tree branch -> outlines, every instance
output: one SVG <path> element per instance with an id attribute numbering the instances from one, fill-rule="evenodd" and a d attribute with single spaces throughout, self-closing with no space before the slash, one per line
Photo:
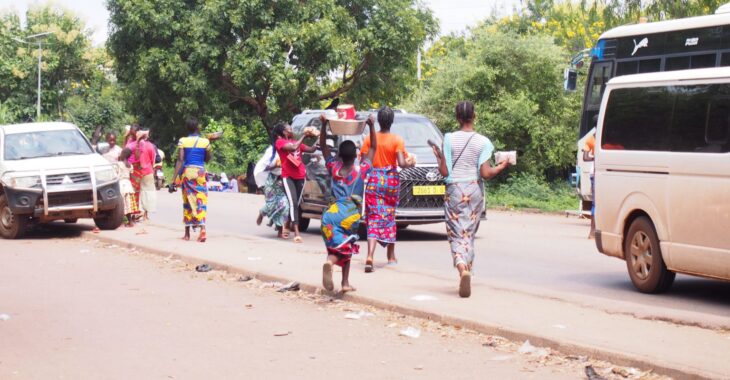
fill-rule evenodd
<path id="1" fill-rule="evenodd" d="M 358 81 L 369 65 L 370 59 L 371 56 L 369 54 L 364 57 L 362 61 L 350 76 L 344 76 L 342 86 L 335 90 L 325 94 L 319 96 L 319 100 L 332 99 L 339 96 L 353 88 Z"/>

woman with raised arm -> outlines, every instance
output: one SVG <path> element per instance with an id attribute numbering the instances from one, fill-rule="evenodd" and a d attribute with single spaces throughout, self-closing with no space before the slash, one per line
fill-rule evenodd
<path id="1" fill-rule="evenodd" d="M 405 168 L 411 167 L 415 164 L 406 162 L 406 152 L 403 138 L 390 132 L 395 116 L 393 110 L 384 105 L 378 112 L 377 117 L 380 129 L 376 136 L 378 143 L 378 150 L 375 154 L 372 162 L 373 166 L 367 181 L 365 193 L 368 251 L 368 255 L 366 261 L 365 272 L 370 274 L 374 269 L 374 254 L 377 242 L 387 248 L 388 266 L 398 263 L 395 254 L 396 231 L 395 214 L 399 199 L 400 183 L 398 167 Z M 365 139 L 360 153 L 365 155 L 370 153 L 370 139 Z"/>
<path id="2" fill-rule="evenodd" d="M 475 255 L 474 241 L 484 207 L 484 180 L 494 177 L 510 165 L 507 160 L 493 167 L 489 161 L 495 148 L 489 139 L 474 130 L 475 113 L 473 103 L 466 100 L 457 104 L 455 111 L 457 121 L 461 127 L 459 131 L 444 135 L 443 151 L 436 146 L 432 146 L 439 164 L 439 171 L 446 179 L 446 199 L 445 206 L 447 237 L 450 245 L 453 262 L 460 275 L 459 293 L 460 297 L 469 297 L 471 293 L 471 271 Z"/>
<path id="3" fill-rule="evenodd" d="M 185 226 L 185 232 L 183 240 L 190 240 L 190 227 L 202 229 L 197 240 L 204 243 L 207 239 L 206 228 L 208 192 L 205 164 L 211 159 L 212 148 L 208 139 L 200 136 L 198 119 L 192 118 L 185 123 L 189 135 L 180 139 L 178 145 L 178 158 L 175 168 L 175 186 L 181 186 L 183 205 L 183 219 Z"/>
<path id="4" fill-rule="evenodd" d="M 327 251 L 327 260 L 323 265 L 323 287 L 331 292 L 334 288 L 332 274 L 334 265 L 342 266 L 342 292 L 355 291 L 349 282 L 349 276 L 350 264 L 353 253 L 358 253 L 359 249 L 357 243 L 363 198 L 364 186 L 372 167 L 371 163 L 378 148 L 372 115 L 367 121 L 370 131 L 369 137 L 370 149 L 361 160 L 358 166 L 354 164 L 357 157 L 357 148 L 353 141 L 345 140 L 339 145 L 337 157 L 332 156 L 330 148 L 326 143 L 326 119 L 323 114 L 320 118 L 322 123 L 320 134 L 320 144 L 328 173 L 331 179 L 331 187 L 334 200 L 323 214 L 321 224 L 322 235 Z"/>
<path id="5" fill-rule="evenodd" d="M 274 126 L 273 131 L 275 142 L 275 148 L 281 160 L 281 175 L 289 204 L 289 208 L 290 216 L 289 220 L 295 235 L 294 241 L 299 244 L 303 241 L 299 231 L 300 203 L 306 176 L 306 166 L 302 161 L 302 152 L 311 153 L 316 151 L 316 146 L 308 146 L 302 142 L 307 137 L 313 136 L 309 132 L 305 132 L 299 140 L 293 140 L 294 135 L 290 126 L 284 122 L 279 122 Z"/>

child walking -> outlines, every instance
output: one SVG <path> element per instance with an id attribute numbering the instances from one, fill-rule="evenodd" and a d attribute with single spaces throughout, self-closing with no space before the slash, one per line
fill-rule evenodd
<path id="1" fill-rule="evenodd" d="M 323 287 L 329 291 L 334 290 L 333 273 L 333 266 L 338 265 L 342 267 L 342 293 L 357 290 L 349 284 L 350 263 L 353 254 L 358 253 L 359 247 L 356 243 L 358 239 L 358 228 L 360 223 L 363 198 L 364 186 L 372 166 L 372 160 L 377 148 L 376 134 L 374 128 L 374 120 L 372 116 L 367 120 L 371 148 L 361 160 L 360 165 L 355 165 L 357 154 L 357 149 L 353 141 L 344 141 L 339 145 L 337 157 L 331 156 L 331 151 L 326 142 L 326 118 L 322 114 L 321 119 L 320 145 L 332 183 L 331 189 L 334 200 L 322 216 L 321 227 L 322 236 L 327 250 L 327 260 L 323 265 Z"/>

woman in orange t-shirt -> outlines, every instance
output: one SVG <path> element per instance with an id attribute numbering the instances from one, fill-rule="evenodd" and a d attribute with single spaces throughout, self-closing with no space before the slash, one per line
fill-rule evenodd
<path id="1" fill-rule="evenodd" d="M 365 189 L 365 196 L 368 249 L 365 272 L 369 273 L 373 271 L 373 259 L 376 246 L 376 241 L 387 248 L 388 265 L 393 265 L 397 263 L 394 250 L 396 235 L 395 212 L 398 205 L 399 197 L 400 182 L 397 167 L 407 168 L 414 165 L 406 163 L 405 157 L 406 153 L 403 138 L 390 132 L 394 117 L 394 111 L 387 106 L 380 109 L 377 117 L 380 129 L 377 135 L 377 150 L 374 157 L 372 170 L 369 175 Z M 361 154 L 367 154 L 370 148 L 369 140 L 366 138 L 361 149 Z"/>

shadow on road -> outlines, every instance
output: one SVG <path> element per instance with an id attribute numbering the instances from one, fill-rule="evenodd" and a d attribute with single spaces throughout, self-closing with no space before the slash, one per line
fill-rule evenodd
<path id="1" fill-rule="evenodd" d="M 76 238 L 80 237 L 83 231 L 89 231 L 93 228 L 89 225 L 77 224 L 68 224 L 61 222 L 53 222 L 55 223 L 42 224 L 33 226 L 29 229 L 21 240 L 45 240 L 61 238 Z"/>

